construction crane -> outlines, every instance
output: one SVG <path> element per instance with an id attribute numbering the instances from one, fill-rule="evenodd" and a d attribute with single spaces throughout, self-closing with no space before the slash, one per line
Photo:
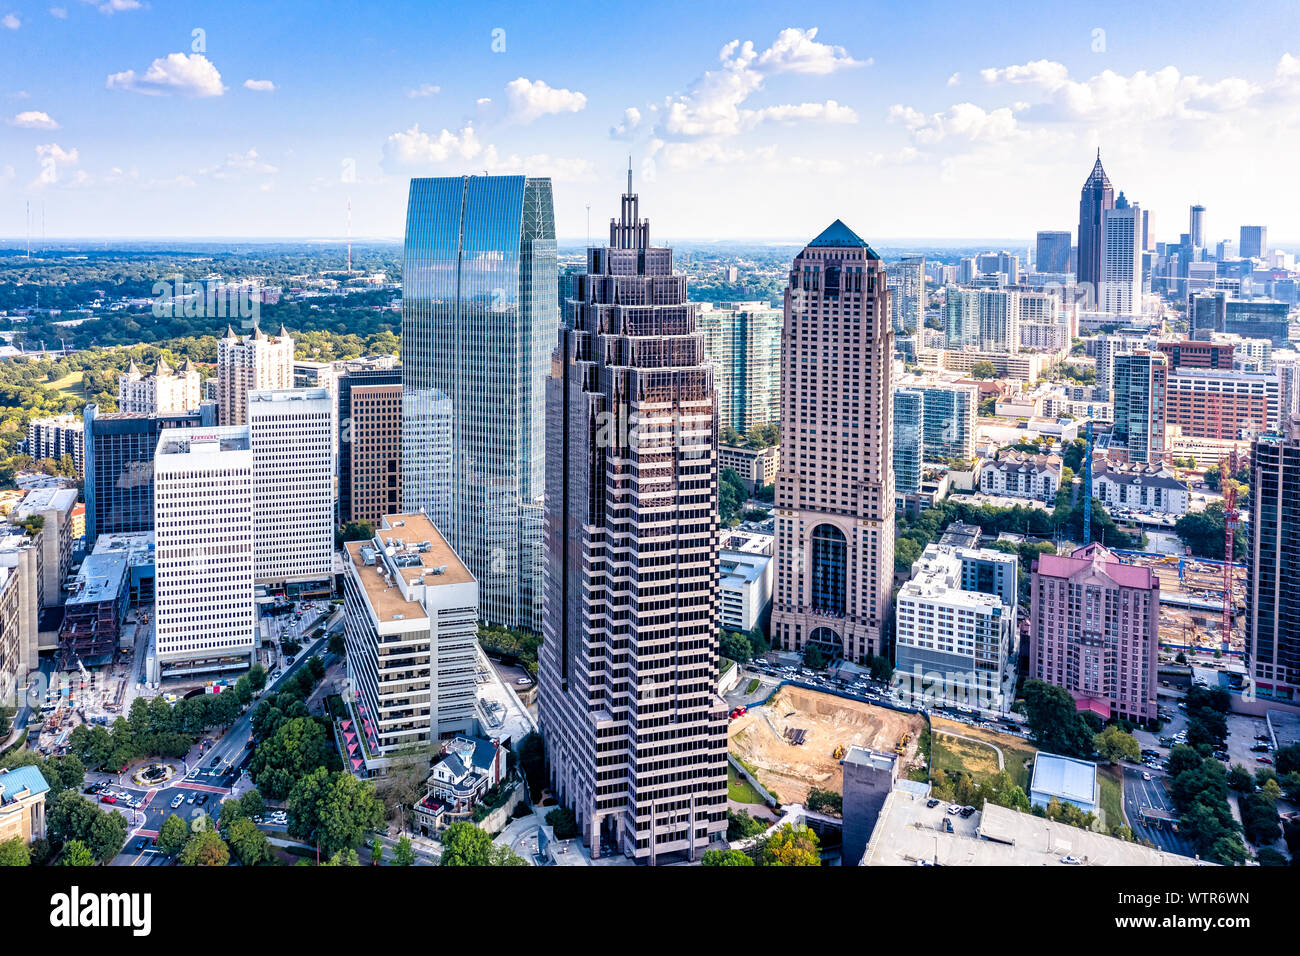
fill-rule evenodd
<path id="1" fill-rule="evenodd" d="M 1084 459 L 1083 490 L 1084 503 L 1083 532 L 1085 545 L 1091 544 L 1091 532 L 1092 470 L 1093 440 L 1093 423 L 1090 417 L 1086 424 L 1086 443 Z"/>
<path id="2" fill-rule="evenodd" d="M 1235 448 L 1230 455 L 1225 457 L 1221 463 L 1221 486 L 1224 492 L 1225 508 L 1225 529 L 1223 579 L 1223 599 L 1221 632 L 1224 651 L 1229 648 L 1232 632 L 1234 575 L 1233 571 L 1235 531 L 1237 527 L 1239 516 L 1237 508 L 1237 485 L 1234 477 L 1239 467 Z"/>

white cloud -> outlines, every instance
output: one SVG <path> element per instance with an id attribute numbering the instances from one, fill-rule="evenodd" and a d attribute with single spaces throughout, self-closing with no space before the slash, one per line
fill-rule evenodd
<path id="1" fill-rule="evenodd" d="M 529 123 L 545 115 L 579 111 L 585 108 L 587 100 L 584 94 L 566 89 L 553 88 L 541 80 L 531 81 L 521 76 L 507 84 L 506 91 L 510 119 L 523 123 Z"/>
<path id="2" fill-rule="evenodd" d="M 247 90 L 258 92 L 274 92 L 276 87 L 273 81 L 267 80 L 250 79 L 245 80 L 243 85 Z"/>
<path id="3" fill-rule="evenodd" d="M 624 110 L 623 121 L 611 128 L 610 133 L 611 138 L 620 139 L 626 139 L 631 137 L 635 129 L 640 125 L 642 118 L 641 112 L 635 107 L 630 107 Z"/>
<path id="4" fill-rule="evenodd" d="M 384 147 L 384 163 L 389 166 L 418 166 L 440 163 L 450 158 L 465 160 L 473 159 L 485 150 L 472 125 L 466 125 L 458 133 L 443 129 L 436 135 L 421 131 L 418 123 L 403 132 L 395 132 L 388 137 Z"/>
<path id="5" fill-rule="evenodd" d="M 163 58 L 155 59 L 143 76 L 138 76 L 133 69 L 109 75 L 105 87 L 150 95 L 160 95 L 175 94 L 192 97 L 220 96 L 224 91 L 220 74 L 214 65 L 202 54 L 173 53 Z"/>
<path id="6" fill-rule="evenodd" d="M 67 13 L 67 9 L 62 7 L 51 7 L 49 10 L 50 15 L 58 19 L 66 19 L 68 15 Z"/>
<path id="7" fill-rule="evenodd" d="M 910 107 L 897 104 L 890 108 L 888 115 L 889 121 L 901 123 L 912 135 L 917 144 L 932 145 L 950 137 L 970 141 L 999 142 L 1020 134 L 1015 115 L 1016 107 L 1001 108 L 989 111 L 969 102 L 955 105 L 943 112 L 926 115 Z"/>
<path id="8" fill-rule="evenodd" d="M 23 128 L 48 130 L 59 129 L 59 124 L 45 112 L 32 110 L 18 113 L 9 121 L 9 125 Z"/>
<path id="9" fill-rule="evenodd" d="M 198 174 L 218 179 L 232 179 L 246 173 L 267 174 L 274 174 L 280 171 L 278 167 L 263 160 L 253 147 L 244 153 L 228 153 L 224 160 L 213 166 L 200 169 Z"/>
<path id="10" fill-rule="evenodd" d="M 1030 84 L 1039 86 L 1050 91 L 1063 86 L 1069 79 L 1068 68 L 1059 62 L 1042 59 L 1020 65 L 1013 65 L 1002 69 L 992 68 L 980 70 L 981 78 L 988 84 L 1006 83 L 1013 84 Z"/>
<path id="11" fill-rule="evenodd" d="M 118 12 L 122 12 L 140 9 L 143 5 L 137 0 L 83 0 L 83 2 L 96 6 L 100 12 L 109 15 Z"/>
<path id="12" fill-rule="evenodd" d="M 0 26 L 10 30 L 18 30 L 21 26 L 21 21 L 19 17 L 13 13 L 9 13 L 0 19 Z"/>
<path id="13" fill-rule="evenodd" d="M 665 101 L 662 120 L 655 132 L 662 139 L 679 140 L 732 136 L 770 121 L 857 122 L 856 112 L 832 100 L 822 103 L 783 104 L 758 108 L 746 108 L 746 102 L 763 88 L 766 77 L 779 73 L 827 74 L 837 70 L 871 62 L 854 60 L 843 48 L 816 41 L 817 28 L 802 29 L 783 29 L 770 47 L 760 52 L 751 41 L 732 40 L 719 51 L 720 69 L 706 71 L 684 93 L 671 96 Z"/>
<path id="14" fill-rule="evenodd" d="M 407 94 L 408 98 L 423 98 L 433 96 L 440 92 L 440 87 L 436 85 L 428 83 L 424 83 L 408 91 Z"/>
<path id="15" fill-rule="evenodd" d="M 35 150 L 39 160 L 52 162 L 55 166 L 69 166 L 76 165 L 79 161 L 79 153 L 77 149 L 65 150 L 56 143 L 36 145 Z"/>
<path id="16" fill-rule="evenodd" d="M 961 80 L 961 74 L 957 72 L 950 75 L 946 85 L 950 87 L 958 85 Z"/>

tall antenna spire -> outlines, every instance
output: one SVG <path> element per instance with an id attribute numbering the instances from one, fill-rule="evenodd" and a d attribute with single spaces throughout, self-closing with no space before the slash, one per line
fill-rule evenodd
<path id="1" fill-rule="evenodd" d="M 628 187 L 627 192 L 630 196 L 632 193 L 632 158 L 629 154 L 628 161 Z"/>

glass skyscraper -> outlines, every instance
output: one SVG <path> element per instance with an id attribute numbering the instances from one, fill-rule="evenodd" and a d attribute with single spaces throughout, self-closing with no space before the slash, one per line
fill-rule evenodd
<path id="1" fill-rule="evenodd" d="M 735 302 L 702 307 L 698 314 L 698 327 L 705 335 L 706 357 L 716 365 L 715 376 L 719 402 L 719 425 L 732 427 L 743 434 L 756 425 L 778 423 L 780 414 L 780 364 L 783 312 L 762 302 Z"/>
<path id="2" fill-rule="evenodd" d="M 538 632 L 541 612 L 541 537 L 545 460 L 545 382 L 558 329 L 558 267 L 550 180 L 510 176 L 464 176 L 413 179 L 410 186 L 404 257 L 402 337 L 403 351 L 403 492 L 406 510 L 425 510 L 479 582 L 481 616 L 486 622 Z"/>

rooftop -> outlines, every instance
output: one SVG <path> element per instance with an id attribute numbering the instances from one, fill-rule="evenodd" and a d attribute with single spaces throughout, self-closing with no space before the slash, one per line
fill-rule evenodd
<path id="1" fill-rule="evenodd" d="M 1088 761 L 1040 752 L 1035 759 L 1031 787 L 1032 791 L 1074 803 L 1092 805 L 1096 799 L 1097 775 L 1096 765 Z"/>
<path id="2" fill-rule="evenodd" d="M 161 436 L 157 449 L 157 456 L 206 455 L 221 452 L 251 451 L 249 432 L 247 426 L 221 426 L 208 428 L 188 428 L 166 429 Z"/>
<path id="3" fill-rule="evenodd" d="M 428 586 L 441 586 L 468 583 L 476 580 L 428 517 L 421 513 L 384 516 L 374 540 L 347 542 L 345 548 L 377 618 L 381 623 L 407 619 L 424 619 L 427 615 L 421 602 L 407 600 L 398 575 L 407 581 Z"/>
<path id="4" fill-rule="evenodd" d="M 52 510 L 63 512 L 70 511 L 77 501 L 77 489 L 72 488 L 42 487 L 30 490 L 20 503 L 15 506 L 12 513 L 15 519 L 22 520 L 30 515 Z"/>
<path id="5" fill-rule="evenodd" d="M 30 791 L 31 795 L 38 795 L 46 792 L 51 788 L 37 767 L 33 766 L 22 766 L 9 769 L 0 769 L 0 805 L 10 804 L 25 791 Z"/>
<path id="6" fill-rule="evenodd" d="M 1098 544 L 1094 543 L 1078 549 L 1068 556 L 1045 554 L 1038 558 L 1035 569 L 1038 574 L 1056 578 L 1069 578 L 1090 568 L 1094 569 L 1112 579 L 1118 586 L 1151 590 L 1159 587 L 1159 580 L 1153 574 L 1151 569 L 1123 563 L 1119 558 Z"/>
<path id="7" fill-rule="evenodd" d="M 865 241 L 839 219 L 836 220 L 808 244 L 808 248 L 865 248 L 869 258 L 878 259 L 876 254 Z"/>
<path id="8" fill-rule="evenodd" d="M 126 556 L 122 554 L 93 553 L 85 558 L 67 599 L 67 605 L 96 604 L 116 599 L 122 592 L 126 579 L 128 564 Z"/>

